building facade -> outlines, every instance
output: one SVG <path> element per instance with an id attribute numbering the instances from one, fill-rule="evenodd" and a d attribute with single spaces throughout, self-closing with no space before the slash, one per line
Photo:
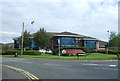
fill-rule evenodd
<path id="1" fill-rule="evenodd" d="M 82 35 L 74 33 L 68 32 L 63 32 L 59 33 L 49 33 L 51 36 L 52 34 L 51 39 L 51 48 L 53 49 L 59 46 L 58 40 L 60 40 L 60 47 L 86 47 L 90 49 L 91 51 L 98 50 L 99 50 L 99 42 L 98 44 L 99 40 L 99 39 L 94 38 Z"/>
<path id="2" fill-rule="evenodd" d="M 49 47 L 50 49 L 54 49 L 60 46 L 61 47 L 86 47 L 90 49 L 91 51 L 98 50 L 99 50 L 99 49 L 101 45 L 99 45 L 99 42 L 102 41 L 96 38 L 91 37 L 78 34 L 69 32 L 64 32 L 58 33 L 52 32 L 48 32 L 51 37 L 51 43 Z M 21 46 L 19 42 L 18 37 L 13 39 L 14 41 L 14 48 L 21 48 Z M 35 41 L 33 41 L 30 48 L 34 49 L 38 49 L 40 48 L 36 46 L 34 42 Z M 58 41 L 59 39 L 60 43 Z"/>

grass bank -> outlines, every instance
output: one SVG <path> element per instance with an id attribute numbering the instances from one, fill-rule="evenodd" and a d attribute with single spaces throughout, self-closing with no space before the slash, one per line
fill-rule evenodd
<path id="1" fill-rule="evenodd" d="M 86 56 L 80 56 L 79 59 L 99 59 L 103 60 L 101 59 L 118 59 L 117 56 L 117 55 L 108 54 L 96 53 L 90 53 L 90 55 L 87 55 L 86 58 L 84 57 Z M 56 59 L 59 57 L 54 55 L 48 54 L 43 54 L 41 55 L 19 55 L 19 57 L 33 58 L 43 58 Z M 78 59 L 78 57 L 76 56 L 60 56 L 60 59 Z M 9 56 L 14 57 L 14 55 L 1 55 L 4 56 Z"/>

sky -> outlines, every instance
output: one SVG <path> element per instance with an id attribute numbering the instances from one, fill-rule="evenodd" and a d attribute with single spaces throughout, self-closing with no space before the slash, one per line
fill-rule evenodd
<path id="1" fill-rule="evenodd" d="M 12 38 L 20 36 L 22 31 L 22 24 L 24 21 L 25 25 L 25 30 L 29 31 L 32 33 L 36 32 L 41 28 L 46 28 L 44 29 L 48 32 L 62 32 L 66 31 L 76 33 L 83 35 L 94 37 L 104 41 L 108 41 L 109 33 L 107 32 L 108 30 L 111 32 L 118 32 L 118 1 L 120 0 L 55 0 L 57 1 L 53 0 L 46 1 L 48 0 L 43 1 L 29 0 L 31 1 L 25 0 L 15 0 L 9 0 L 11 1 L 5 0 L 7 1 L 1 1 L 0 4 L 0 18 L 1 16 L 0 25 L 1 26 L 0 33 L 0 43 L 8 43 L 13 42 Z M 34 22 L 32 25 L 31 22 L 34 21 Z"/>

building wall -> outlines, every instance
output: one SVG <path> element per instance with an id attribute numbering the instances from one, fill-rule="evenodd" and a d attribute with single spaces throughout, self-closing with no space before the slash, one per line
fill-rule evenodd
<path id="1" fill-rule="evenodd" d="M 52 45 L 53 43 L 52 48 L 52 49 L 57 48 L 59 46 L 58 41 L 59 38 L 60 40 L 60 47 L 86 47 L 90 49 L 92 51 L 100 49 L 99 48 L 99 44 L 97 40 L 75 40 L 78 38 L 72 37 L 54 37 L 52 40 Z"/>
<path id="2" fill-rule="evenodd" d="M 57 36 L 53 36 L 55 37 L 51 38 L 51 44 L 49 48 L 53 50 L 53 49 L 58 47 L 59 46 L 58 39 L 60 39 L 60 47 L 86 47 L 90 49 L 91 51 L 98 50 L 99 46 L 99 44 L 97 40 L 83 40 L 80 38 L 71 37 Z M 18 40 L 14 40 L 14 48 L 20 48 L 20 45 Z M 32 46 L 32 49 L 38 50 L 40 48 L 36 45 L 35 44 L 34 42 L 33 42 L 30 47 L 27 48 L 31 48 Z"/>
<path id="3" fill-rule="evenodd" d="M 79 47 L 84 47 L 84 41 L 82 40 L 76 40 L 76 46 Z"/>

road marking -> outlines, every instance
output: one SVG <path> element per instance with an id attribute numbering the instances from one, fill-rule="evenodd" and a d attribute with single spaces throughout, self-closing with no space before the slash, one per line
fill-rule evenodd
<path id="1" fill-rule="evenodd" d="M 30 80 L 32 80 L 39 81 L 40 79 L 35 76 L 27 71 L 26 71 L 22 69 L 10 66 L 6 65 L 2 65 L 2 66 L 10 68 L 14 70 L 18 71 L 23 74 Z"/>
<path id="2" fill-rule="evenodd" d="M 86 65 L 97 66 L 105 66 L 112 67 L 116 67 L 118 65 L 112 65 L 100 64 L 89 64 L 85 63 L 82 65 Z"/>
<path id="3" fill-rule="evenodd" d="M 82 65 L 89 65 L 98 66 L 100 64 L 85 64 L 85 63 Z"/>
<path id="4" fill-rule="evenodd" d="M 119 69 L 107 68 L 100 68 L 96 67 L 93 69 L 97 69 L 108 70 L 117 70 Z"/>
<path id="5" fill-rule="evenodd" d="M 116 67 L 118 65 L 108 65 L 111 67 Z"/>

